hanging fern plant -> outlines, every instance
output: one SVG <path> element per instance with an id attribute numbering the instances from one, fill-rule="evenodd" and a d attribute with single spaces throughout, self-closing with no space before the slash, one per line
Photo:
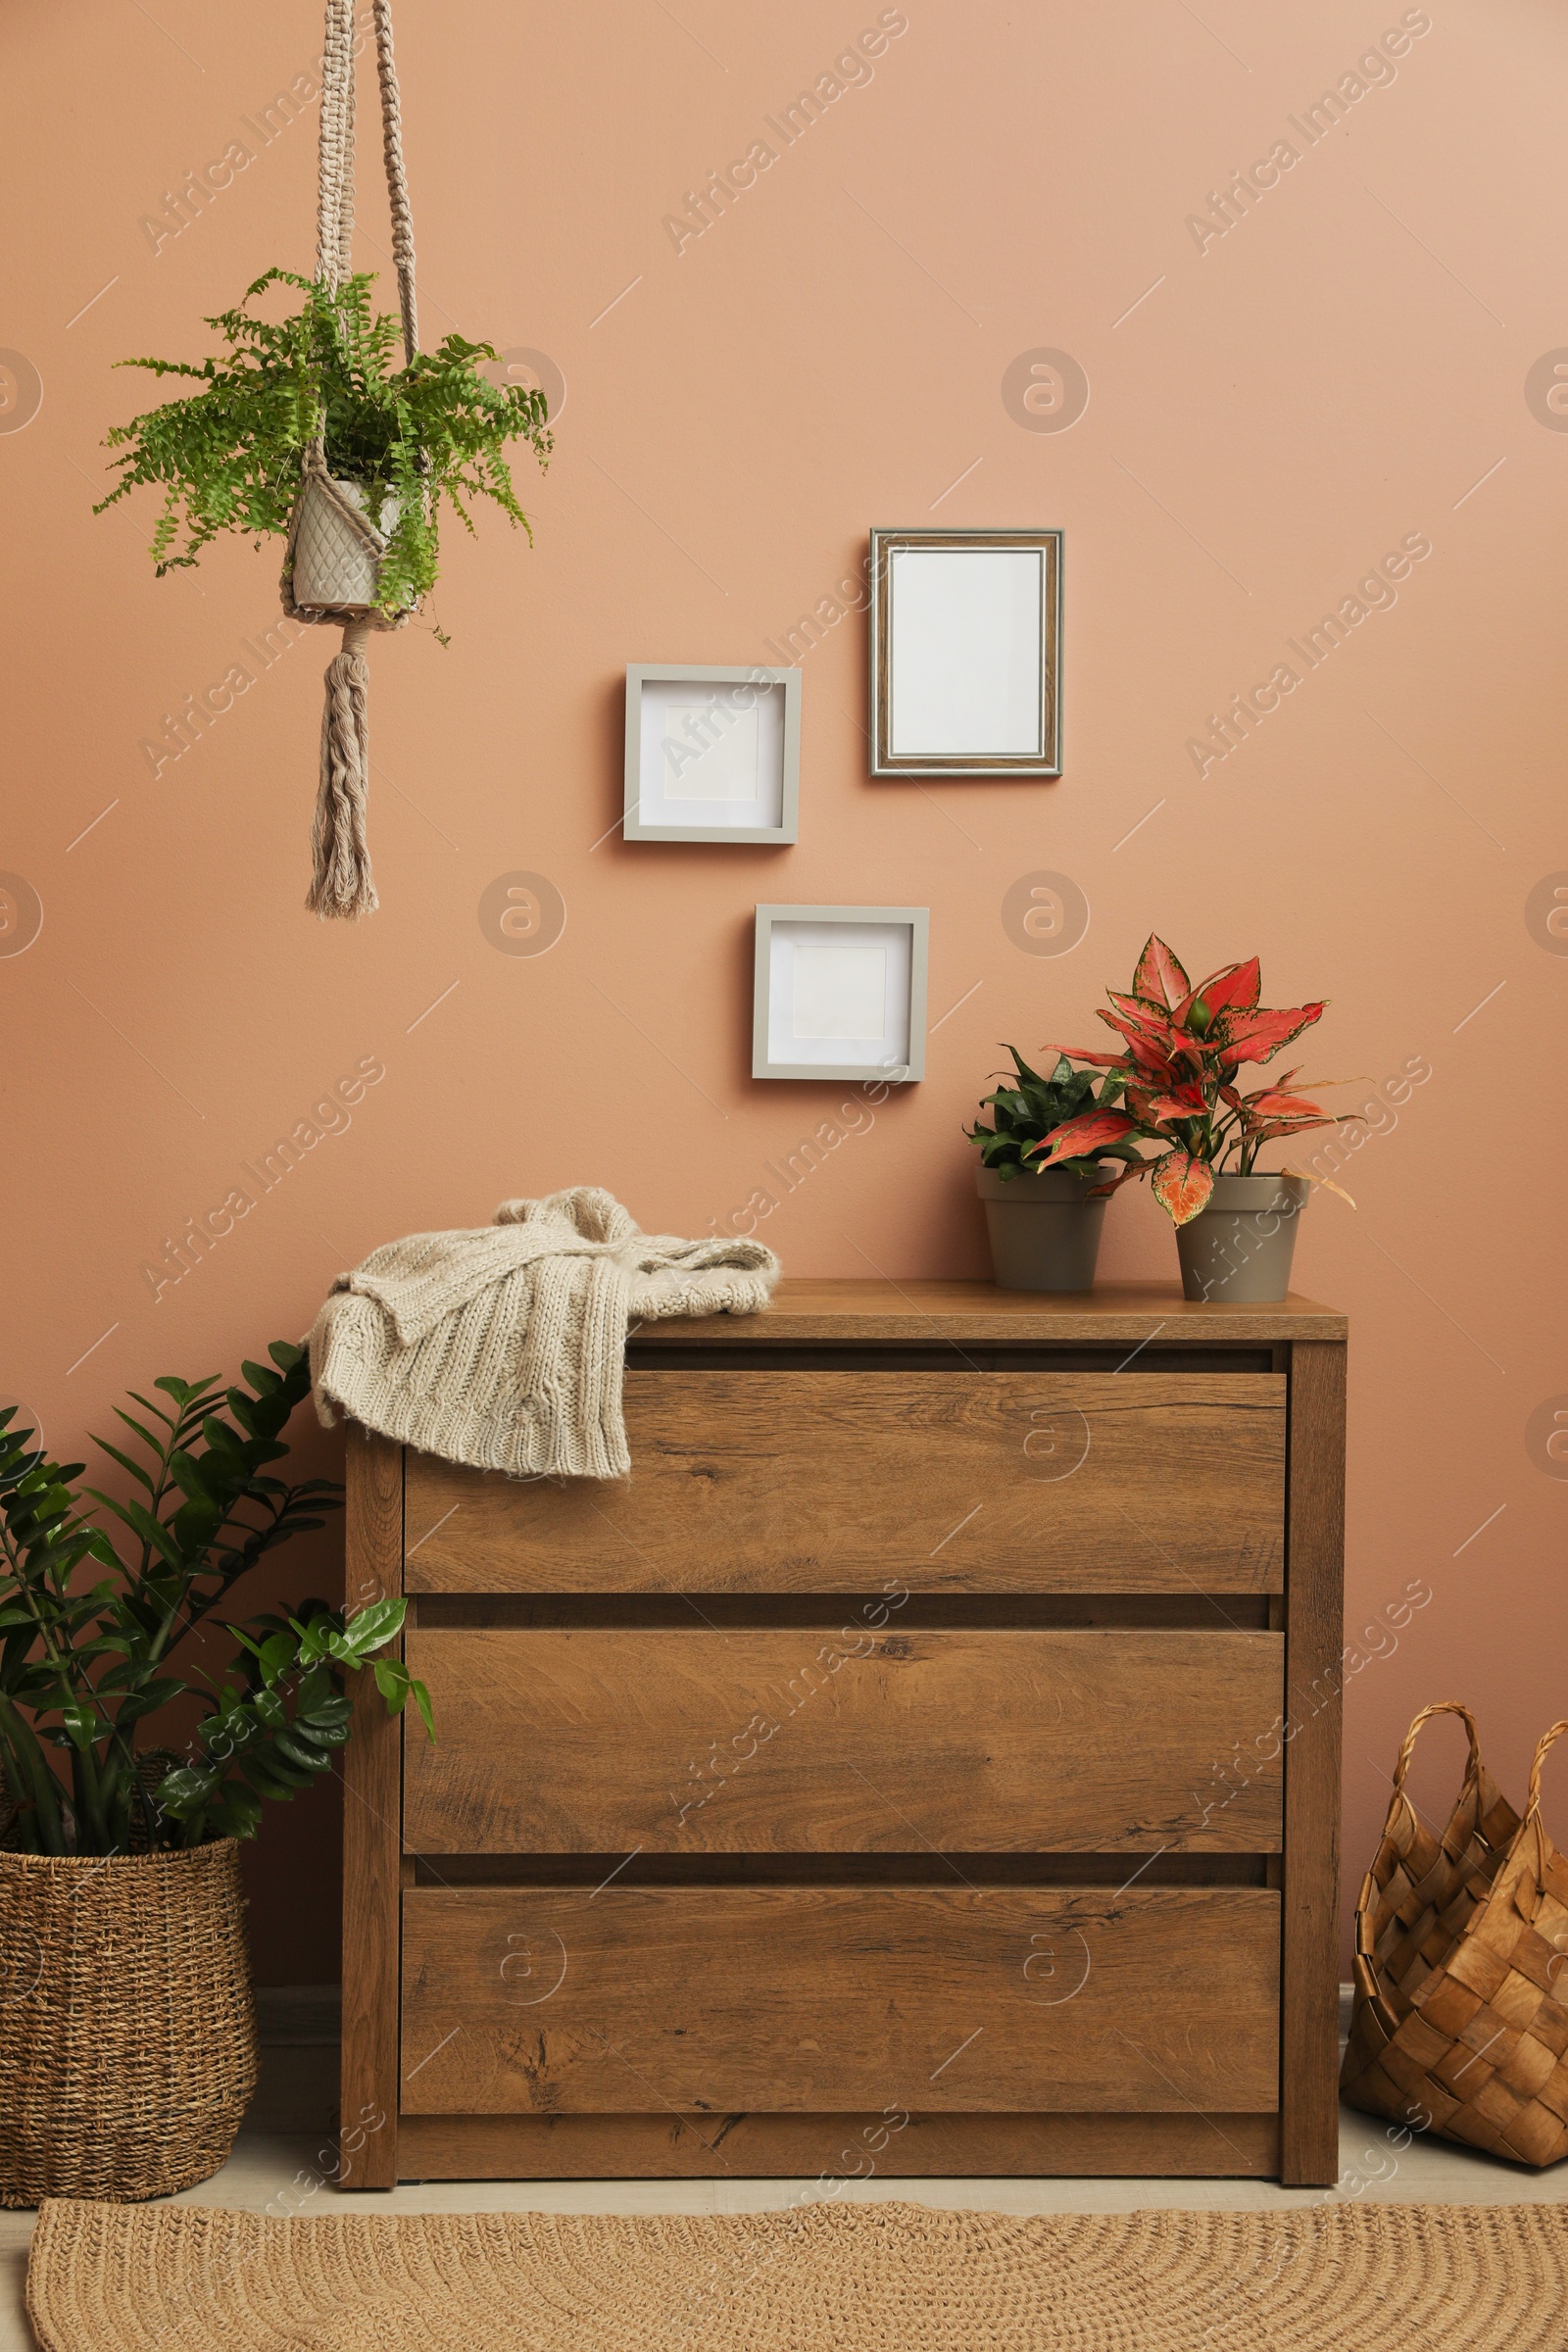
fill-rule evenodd
<path id="1" fill-rule="evenodd" d="M 142 358 L 119 364 L 199 381 L 201 390 L 152 410 L 108 433 L 122 478 L 96 514 L 147 484 L 158 484 L 165 498 L 149 549 L 160 574 L 198 563 L 202 551 L 222 532 L 286 536 L 311 442 L 323 431 L 328 472 L 368 490 L 368 510 L 379 515 L 389 495 L 397 506 L 377 579 L 375 606 L 390 617 L 416 604 L 437 580 L 442 505 L 472 531 L 471 501 L 488 498 L 532 536 L 505 455 L 510 442 L 525 441 L 543 466 L 552 449 L 544 393 L 518 386 L 497 388 L 479 369 L 499 357 L 492 346 L 450 333 L 437 348 L 395 368 L 398 320 L 370 308 L 374 273 L 352 274 L 334 290 L 293 272 L 271 268 L 248 289 L 240 306 L 206 321 L 227 342 L 226 354 L 196 364 Z M 257 315 L 251 306 L 274 284 L 297 288 L 304 305 L 278 323 Z"/>
<path id="2" fill-rule="evenodd" d="M 372 12 L 385 169 L 404 364 L 392 366 L 399 325 L 370 310 L 371 274 L 353 274 L 356 0 L 326 0 L 319 115 L 316 271 L 311 279 L 274 268 L 254 282 L 237 308 L 208 320 L 227 341 L 226 354 L 196 364 L 144 359 L 121 363 L 194 380 L 203 387 L 111 431 L 121 479 L 97 513 L 143 485 L 160 485 L 165 499 L 150 550 L 160 572 L 194 564 L 219 532 L 275 533 L 286 540 L 279 584 L 284 612 L 294 621 L 342 627 L 342 648 L 327 665 L 307 907 L 323 918 L 356 919 L 377 906 L 368 852 L 368 643 L 372 632 L 400 626 L 436 581 L 443 505 L 471 531 L 470 502 L 486 497 L 532 536 L 512 483 L 506 448 L 523 439 L 543 465 L 553 445 L 541 391 L 490 384 L 479 368 L 499 358 L 493 347 L 449 334 L 431 354 L 419 351 L 412 213 L 403 154 L 400 91 L 392 41 L 391 0 L 376 0 Z M 252 308 L 272 287 L 294 287 L 304 298 L 299 311 L 275 323 Z"/>

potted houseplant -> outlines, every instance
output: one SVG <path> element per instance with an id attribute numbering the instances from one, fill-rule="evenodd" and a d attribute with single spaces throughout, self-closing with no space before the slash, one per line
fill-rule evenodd
<path id="1" fill-rule="evenodd" d="M 527 531 L 506 458 L 507 444 L 521 439 L 544 464 L 552 447 L 544 393 L 517 385 L 497 388 L 479 370 L 498 357 L 494 347 L 450 333 L 437 348 L 394 368 L 398 321 L 371 310 L 372 273 L 351 274 L 334 287 L 274 267 L 249 286 L 239 307 L 206 319 L 229 348 L 197 364 L 141 358 L 118 363 L 198 382 L 203 389 L 149 411 L 108 433 L 121 479 L 94 511 L 99 514 L 142 485 L 157 484 L 165 498 L 149 549 L 159 573 L 197 564 L 204 549 L 221 532 L 289 537 L 297 505 L 302 511 L 290 557 L 293 603 L 311 613 L 371 608 L 386 620 L 408 613 L 436 583 L 443 503 L 472 531 L 468 502 L 486 497 Z M 250 307 L 275 285 L 296 289 L 301 307 L 279 322 L 266 319 Z M 324 447 L 324 474 L 312 474 L 311 452 Z M 340 512 L 345 503 L 370 527 L 361 532 Z"/>
<path id="2" fill-rule="evenodd" d="M 274 267 L 250 285 L 240 306 L 209 319 L 229 348 L 196 365 L 146 358 L 120 363 L 197 381 L 202 387 L 111 430 L 121 479 L 95 513 L 150 483 L 165 496 L 150 549 L 159 572 L 192 564 L 220 531 L 285 538 L 281 600 L 292 619 L 342 625 L 342 648 L 327 667 L 308 907 L 321 917 L 358 918 L 377 906 L 368 848 L 369 631 L 402 624 L 437 579 L 440 518 L 445 504 L 471 532 L 470 503 L 484 497 L 528 530 L 512 483 L 506 447 L 520 438 L 544 464 L 552 445 L 543 392 L 518 385 L 496 387 L 480 371 L 498 353 L 452 332 L 430 353 L 416 348 L 412 280 L 400 262 L 405 364 L 393 367 L 397 322 L 370 310 L 371 276 L 322 269 L 314 280 Z M 250 306 L 276 286 L 296 289 L 301 307 L 279 322 L 258 316 Z"/>
<path id="3" fill-rule="evenodd" d="M 1258 1172 L 1256 1160 L 1265 1145 L 1339 1121 L 1294 1089 L 1295 1069 L 1247 1094 L 1237 1084 L 1244 1066 L 1266 1063 L 1322 1016 L 1323 1002 L 1281 1010 L 1261 1006 L 1259 959 L 1228 964 L 1195 987 L 1170 948 L 1152 935 L 1138 961 L 1130 993 L 1108 992 L 1113 1009 L 1099 1015 L 1125 1041 L 1119 1054 L 1076 1054 L 1075 1058 L 1102 1068 L 1119 1089 L 1121 1104 L 1081 1113 L 1039 1149 L 1044 1166 L 1121 1143 L 1153 1142 L 1158 1151 L 1126 1169 L 1117 1184 L 1145 1174 L 1176 1228 L 1184 1296 L 1230 1304 L 1277 1301 L 1288 1292 L 1298 1216 L 1317 1178 L 1297 1170 Z"/>
<path id="4" fill-rule="evenodd" d="M 351 1729 L 342 1674 L 370 1662 L 386 1706 L 398 1712 L 412 1692 L 428 1724 L 428 1697 L 386 1647 L 402 1627 L 404 1600 L 380 1599 L 347 1617 L 320 1601 L 228 1627 L 242 1645 L 224 1681 L 206 1684 L 206 1711 L 184 1752 L 144 1743 L 150 1726 L 196 1688 L 174 1662 L 179 1643 L 261 1558 L 336 1508 L 340 1489 L 320 1479 L 288 1486 L 269 1469 L 287 1452 L 280 1433 L 310 1385 L 305 1350 L 277 1343 L 270 1366 L 245 1364 L 246 1389 L 163 1377 L 124 1421 L 133 1450 L 95 1440 L 133 1482 L 125 1499 L 73 1486 L 83 1465 L 55 1463 L 0 1410 L 0 2204 L 23 2207 L 51 2194 L 123 2201 L 170 2193 L 208 2177 L 223 2162 L 256 2080 L 256 2047 L 237 1842 L 256 1834 L 265 1799 L 287 1799 L 327 1772 Z"/>
<path id="5" fill-rule="evenodd" d="M 993 1113 L 993 1124 L 964 1131 L 981 1150 L 975 1184 L 986 1212 L 995 1278 L 1001 1288 L 1052 1292 L 1083 1292 L 1093 1287 L 1106 1201 L 1120 1178 L 1101 1165 L 1103 1160 L 1138 1163 L 1134 1145 L 1116 1138 L 1078 1153 L 1065 1153 L 1047 1168 L 1035 1155 L 1069 1123 L 1107 1108 L 1118 1099 L 1122 1083 L 1114 1074 L 1098 1081 L 1095 1069 L 1076 1070 L 1067 1055 L 1059 1055 L 1049 1078 L 1029 1067 L 1014 1045 L 1006 1047 L 1014 1065 L 1013 1076 L 980 1102 Z"/>

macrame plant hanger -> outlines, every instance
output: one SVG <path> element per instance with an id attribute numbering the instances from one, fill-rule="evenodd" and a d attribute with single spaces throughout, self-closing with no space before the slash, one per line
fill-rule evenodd
<path id="1" fill-rule="evenodd" d="M 356 502 L 355 486 L 334 481 L 327 467 L 323 418 L 304 460 L 304 477 L 291 519 L 281 582 L 283 612 L 296 621 L 343 626 L 342 646 L 326 669 L 318 791 L 313 833 L 313 879 L 305 905 L 322 918 L 356 918 L 377 907 L 367 841 L 368 632 L 403 625 L 411 613 L 385 614 L 374 606 L 375 582 L 387 543 L 378 521 Z M 319 133 L 317 280 L 330 295 L 352 274 L 355 113 L 354 0 L 327 0 Z M 412 364 L 417 348 L 414 241 L 402 148 L 400 98 L 393 52 L 390 0 L 372 0 L 386 173 L 406 362 Z"/>

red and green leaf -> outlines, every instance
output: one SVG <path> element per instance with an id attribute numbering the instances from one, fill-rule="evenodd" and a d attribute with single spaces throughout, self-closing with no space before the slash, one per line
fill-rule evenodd
<path id="1" fill-rule="evenodd" d="M 1067 1121 L 1040 1143 L 1029 1147 L 1028 1156 L 1043 1152 L 1042 1167 L 1065 1158 L 1092 1155 L 1097 1152 L 1131 1135 L 1138 1122 L 1121 1111 L 1097 1109 Z"/>
<path id="2" fill-rule="evenodd" d="M 1174 1051 L 1181 1043 L 1181 1033 L 1170 1015 L 1164 1009 L 1151 1006 L 1138 998 L 1113 991 L 1107 991 L 1108 1000 L 1125 1021 L 1166 1052 Z"/>
<path id="3" fill-rule="evenodd" d="M 1109 1069 L 1120 1068 L 1125 1056 L 1121 1054 L 1107 1054 L 1086 1050 L 1071 1049 L 1055 1045 L 1048 1045 L 1044 1050 L 1095 1067 Z"/>
<path id="4" fill-rule="evenodd" d="M 1200 1035 L 1205 1034 L 1216 1016 L 1226 1008 L 1250 1009 L 1257 1006 L 1260 989 L 1260 960 L 1255 956 L 1246 961 L 1225 966 L 1202 982 L 1175 1010 L 1174 1019 L 1191 1027 Z"/>
<path id="5" fill-rule="evenodd" d="M 1195 1084 L 1149 1098 L 1146 1116 L 1163 1121 L 1182 1121 L 1203 1117 L 1205 1107 L 1200 1091 Z"/>
<path id="6" fill-rule="evenodd" d="M 1085 1197 L 1092 1200 L 1107 1199 L 1127 1183 L 1136 1180 L 1143 1172 L 1145 1164 L 1141 1159 L 1135 1159 L 1118 1167 L 1108 1178 L 1093 1187 Z"/>
<path id="7" fill-rule="evenodd" d="M 1183 1225 L 1199 1214 L 1207 1203 L 1213 1188 L 1213 1173 L 1209 1165 L 1178 1148 L 1165 1154 L 1154 1166 L 1152 1178 L 1152 1190 L 1176 1226 Z"/>
<path id="8" fill-rule="evenodd" d="M 1262 1090 L 1246 1099 L 1244 1107 L 1248 1124 L 1252 1124 L 1262 1118 L 1284 1117 L 1289 1118 L 1305 1117 L 1320 1118 L 1326 1115 L 1322 1106 L 1301 1096 L 1293 1094 L 1282 1088 Z"/>
<path id="9" fill-rule="evenodd" d="M 1224 1012 L 1216 1022 L 1209 1044 L 1219 1050 L 1223 1060 L 1231 1069 L 1245 1062 L 1264 1062 L 1322 1016 L 1325 1006 L 1322 1002 L 1289 1009 L 1236 1008 Z"/>
<path id="10" fill-rule="evenodd" d="M 1098 1016 L 1125 1039 L 1133 1058 L 1145 1073 L 1174 1082 L 1178 1074 L 1175 1063 L 1168 1054 L 1160 1050 L 1148 1035 L 1121 1016 L 1101 1008 Z M 1124 1061 L 1128 1056 L 1124 1055 L 1117 1058 Z"/>
<path id="11" fill-rule="evenodd" d="M 1247 1139 L 1250 1148 L 1285 1135 L 1298 1134 L 1318 1129 L 1326 1125 L 1340 1123 L 1347 1118 L 1353 1118 L 1355 1114 L 1321 1114 L 1314 1116 L 1286 1116 L 1268 1120 L 1247 1130 Z"/>
<path id="12" fill-rule="evenodd" d="M 1134 995 L 1148 1003 L 1168 1011 L 1181 1003 L 1190 993 L 1192 984 L 1179 960 L 1165 944 L 1152 934 L 1139 958 L 1132 984 Z"/>

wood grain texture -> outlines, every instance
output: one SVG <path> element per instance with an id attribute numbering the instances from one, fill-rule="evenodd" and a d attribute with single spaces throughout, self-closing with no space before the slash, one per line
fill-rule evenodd
<path id="1" fill-rule="evenodd" d="M 1178 1283 L 1102 1283 L 1085 1297 L 1007 1292 L 984 1282 L 949 1280 L 786 1279 L 777 1286 L 767 1310 L 759 1316 L 671 1319 L 647 1328 L 662 1341 L 685 1341 L 703 1347 L 754 1340 L 925 1341 L 1148 1341 L 1156 1336 L 1175 1343 L 1344 1339 L 1347 1329 L 1345 1315 L 1296 1295 L 1269 1306 L 1230 1306 L 1185 1300 Z"/>
<path id="2" fill-rule="evenodd" d="M 343 2005 L 341 2075 L 342 2142 L 337 2186 L 356 2189 L 392 2187 L 398 2179 L 398 2050 L 401 1770 L 401 1727 L 387 1712 L 368 1673 L 353 1677 L 354 1730 L 343 1754 L 344 1813 Z M 351 1423 L 346 1430 L 346 1601 L 350 1609 L 400 1592 L 403 1545 L 403 1456 L 401 1447 Z"/>
<path id="3" fill-rule="evenodd" d="M 915 1591 L 1272 1592 L 1281 1585 L 1286 1385 L 1278 1375 L 630 1371 L 625 1378 L 626 1422 L 634 1471 L 624 1483 L 516 1482 L 411 1453 L 408 1466 L 409 1589 L 417 1592 L 630 1591 L 873 1592 L 892 1582 Z"/>
<path id="4" fill-rule="evenodd" d="M 758 2113 L 743 2115 L 408 2116 L 401 2134 L 403 2177 L 410 2180 L 682 2179 L 824 2178 L 827 2182 L 865 2178 L 1105 2177 L 1269 2178 L 1278 2167 L 1278 2118 L 1262 2114 L 913 2114 L 811 2115 Z"/>
<path id="5" fill-rule="evenodd" d="M 1169 1286 L 1114 1286 L 1059 1302 L 974 1284 L 787 1284 L 766 1316 L 655 1326 L 629 1349 L 633 1480 L 610 1490 L 514 1485 L 410 1456 L 406 1513 L 397 1450 L 350 1434 L 349 1597 L 397 1587 L 399 1558 L 431 1613 L 410 1636 L 446 1726 L 445 1749 L 409 1751 L 405 1855 L 399 1738 L 376 1705 L 348 1754 L 344 2107 L 373 2127 L 345 2149 L 344 2186 L 407 2178 L 858 2175 L 864 2131 L 894 2107 L 912 2120 L 867 2162 L 908 2173 L 1272 2173 L 1301 2186 L 1335 2178 L 1334 2022 L 1345 1319 L 1304 1299 L 1253 1310 L 1185 1305 Z M 680 1810 L 733 1753 L 721 1794 Z M 863 1607 L 908 1592 L 880 1626 Z"/>
<path id="6" fill-rule="evenodd" d="M 459 2114 L 874 2110 L 1272 2112 L 1279 2104 L 1279 1897 L 1267 1889 L 1039 1890 L 972 1888 L 619 1888 L 416 1890 L 404 1894 L 403 2110 Z"/>
<path id="7" fill-rule="evenodd" d="M 1345 1488 L 1346 1349 L 1337 1344 L 1305 1343 L 1294 1347 L 1291 1382 L 1286 1654 L 1288 1727 L 1294 1731 L 1286 1752 L 1286 1828 L 1282 1914 L 1281 2180 L 1289 2185 L 1329 2185 L 1338 2179 L 1338 1895 L 1342 1743 L 1343 1561 Z"/>
<path id="8" fill-rule="evenodd" d="M 913 1849 L 1145 1853 L 1174 1849 L 1267 1852 L 1280 1844 L 1280 1749 L 1251 1776 L 1221 1782 L 1213 1763 L 1281 1719 L 1284 1640 L 1272 1633 L 872 1631 L 858 1615 L 830 1637 L 801 1630 L 422 1630 L 409 1636 L 409 1664 L 429 1686 L 442 1735 L 437 1744 L 405 1731 L 405 1842 L 418 1853 L 902 1852 Z"/>

